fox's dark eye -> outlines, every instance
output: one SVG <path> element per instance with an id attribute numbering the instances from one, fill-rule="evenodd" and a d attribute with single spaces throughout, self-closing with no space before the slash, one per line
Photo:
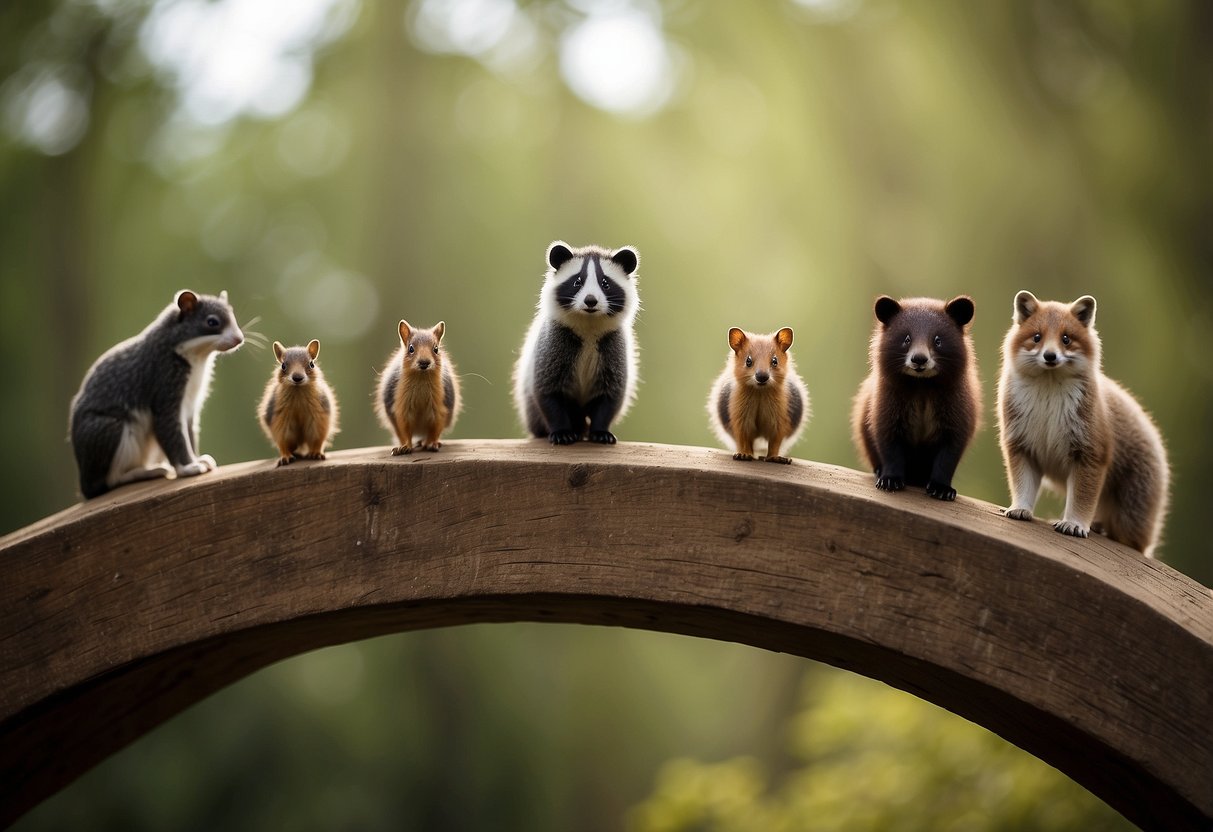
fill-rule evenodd
<path id="1" fill-rule="evenodd" d="M 903 340 L 903 345 L 908 347 L 911 343 L 911 337 L 908 333 Z"/>
<path id="2" fill-rule="evenodd" d="M 287 371 L 287 366 L 286 362 L 282 362 L 280 366 L 281 366 L 282 373 Z"/>
<path id="3" fill-rule="evenodd" d="M 1038 332 L 1034 334 L 1033 339 L 1034 343 L 1039 343 L 1041 340 L 1041 333 Z"/>
<path id="4" fill-rule="evenodd" d="M 411 355 L 415 353 L 415 349 L 414 345 L 410 344 L 409 344 L 407 348 L 407 352 Z"/>
<path id="5" fill-rule="evenodd" d="M 220 325 L 220 320 L 216 315 L 211 315 L 206 319 L 206 323 L 208 327 L 213 328 L 218 328 Z"/>
<path id="6" fill-rule="evenodd" d="M 747 356 L 745 361 L 745 365 L 748 369 L 753 366 L 753 360 L 751 356 Z"/>
<path id="7" fill-rule="evenodd" d="M 778 365 L 778 359 L 775 355 L 771 359 L 771 366 L 773 367 L 777 367 Z"/>
<path id="8" fill-rule="evenodd" d="M 309 361 L 309 366 L 308 364 L 309 369 L 314 369 L 315 367 L 315 362 L 313 361 Z"/>

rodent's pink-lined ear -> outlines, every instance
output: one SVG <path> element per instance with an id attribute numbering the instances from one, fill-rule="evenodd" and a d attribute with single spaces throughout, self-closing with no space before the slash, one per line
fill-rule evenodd
<path id="1" fill-rule="evenodd" d="M 552 269 L 557 269 L 574 256 L 568 245 L 561 240 L 557 240 L 550 244 L 546 254 L 546 258 L 548 263 Z"/>
<path id="2" fill-rule="evenodd" d="M 276 341 L 273 344 L 273 351 L 277 361 L 281 362 L 286 349 L 284 345 L 280 342 Z"/>
<path id="3" fill-rule="evenodd" d="M 792 345 L 793 341 L 793 330 L 789 327 L 783 327 L 775 333 L 775 340 L 781 351 L 786 353 Z"/>
<path id="4" fill-rule="evenodd" d="M 1017 325 L 1021 324 L 1035 313 L 1039 306 L 1039 301 L 1030 291 L 1022 290 L 1015 295 L 1013 307 L 1013 322 Z"/>
<path id="5" fill-rule="evenodd" d="M 440 343 L 445 332 L 445 321 L 440 321 L 433 327 L 432 332 L 436 341 Z"/>
<path id="6" fill-rule="evenodd" d="M 1084 327 L 1089 327 L 1094 323 L 1096 311 L 1096 301 L 1094 296 L 1086 295 L 1074 301 L 1070 308 L 1071 314 L 1081 322 Z"/>
<path id="7" fill-rule="evenodd" d="M 313 339 L 308 343 L 306 348 L 310 358 L 313 360 L 317 358 L 320 348 L 320 344 L 319 340 Z"/>
<path id="8" fill-rule="evenodd" d="M 945 307 L 945 311 L 948 315 L 956 324 L 962 328 L 971 322 L 975 314 L 975 304 L 972 298 L 966 295 L 958 296 L 947 303 Z"/>
<path id="9" fill-rule="evenodd" d="M 175 297 L 175 302 L 182 316 L 191 312 L 198 305 L 198 299 L 195 293 L 187 289 L 179 291 Z"/>
<path id="10" fill-rule="evenodd" d="M 612 253 L 611 260 L 621 267 L 627 275 L 631 275 L 638 269 L 639 257 L 638 252 L 633 248 L 629 246 L 625 246 Z"/>
<path id="11" fill-rule="evenodd" d="M 899 302 L 889 296 L 885 295 L 878 298 L 874 305 L 874 310 L 876 318 L 883 324 L 888 324 L 896 314 L 900 313 L 901 307 Z"/>
<path id="12" fill-rule="evenodd" d="M 728 331 L 728 339 L 730 347 L 734 352 L 738 352 L 744 346 L 748 339 L 745 332 L 741 328 L 733 327 Z"/>
<path id="13" fill-rule="evenodd" d="M 402 319 L 399 323 L 398 330 L 400 339 L 403 344 L 407 344 L 411 336 L 412 329 L 406 320 Z"/>

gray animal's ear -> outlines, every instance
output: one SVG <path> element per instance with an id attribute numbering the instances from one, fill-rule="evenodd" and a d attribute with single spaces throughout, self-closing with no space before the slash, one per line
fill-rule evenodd
<path id="1" fill-rule="evenodd" d="M 552 269 L 557 269 L 574 256 L 568 245 L 562 241 L 559 240 L 552 243 L 547 250 L 547 261 Z"/>
<path id="2" fill-rule="evenodd" d="M 407 321 L 402 319 L 399 323 L 398 328 L 399 336 L 402 344 L 407 344 L 411 336 L 411 328 Z"/>
<path id="3" fill-rule="evenodd" d="M 876 318 L 883 324 L 887 325 L 901 309 L 900 304 L 894 299 L 886 295 L 878 298 L 874 305 L 874 310 Z"/>
<path id="4" fill-rule="evenodd" d="M 1022 290 L 1015 296 L 1013 308 L 1013 322 L 1017 325 L 1021 324 L 1035 313 L 1039 306 L 1039 301 L 1030 291 Z"/>
<path id="5" fill-rule="evenodd" d="M 744 331 L 736 327 L 732 327 L 728 333 L 728 339 L 730 347 L 734 352 L 738 352 L 743 347 L 747 341 L 747 337 Z"/>
<path id="6" fill-rule="evenodd" d="M 638 267 L 639 259 L 638 251 L 628 245 L 614 252 L 611 256 L 611 260 L 620 266 L 628 275 L 632 275 Z"/>
<path id="7" fill-rule="evenodd" d="M 318 355 L 320 348 L 320 344 L 319 340 L 313 339 L 307 345 L 307 351 L 311 359 L 315 360 Z"/>
<path id="8" fill-rule="evenodd" d="M 792 345 L 793 341 L 793 330 L 789 327 L 783 327 L 775 333 L 774 338 L 781 351 L 786 353 Z"/>
<path id="9" fill-rule="evenodd" d="M 945 307 L 945 312 L 956 324 L 962 328 L 972 321 L 975 313 L 975 304 L 972 298 L 966 295 L 962 295 L 955 298 L 947 303 Z"/>
<path id="10" fill-rule="evenodd" d="M 175 302 L 180 312 L 180 318 L 192 312 L 198 303 L 198 298 L 196 294 L 189 290 L 180 290 L 175 297 Z"/>
<path id="11" fill-rule="evenodd" d="M 433 327 L 432 332 L 436 341 L 440 343 L 445 333 L 445 321 L 440 321 Z"/>
<path id="12" fill-rule="evenodd" d="M 1096 312 L 1096 299 L 1088 294 L 1076 300 L 1070 307 L 1071 314 L 1081 322 L 1084 327 L 1089 327 L 1094 323 Z"/>
<path id="13" fill-rule="evenodd" d="M 277 361 L 281 362 L 286 349 L 284 345 L 280 342 L 276 341 L 273 344 L 273 351 Z"/>

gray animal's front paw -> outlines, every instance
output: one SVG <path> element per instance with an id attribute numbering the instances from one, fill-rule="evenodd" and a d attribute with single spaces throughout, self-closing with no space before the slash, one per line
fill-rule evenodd
<path id="1" fill-rule="evenodd" d="M 1089 534 L 1088 528 L 1082 524 L 1075 521 L 1059 520 L 1054 525 L 1055 530 L 1063 534 L 1083 538 L 1087 538 Z"/>
<path id="2" fill-rule="evenodd" d="M 1033 519 L 1033 511 L 1029 508 L 1012 508 L 1005 509 L 1004 513 L 1007 518 L 1015 520 L 1030 521 Z"/>

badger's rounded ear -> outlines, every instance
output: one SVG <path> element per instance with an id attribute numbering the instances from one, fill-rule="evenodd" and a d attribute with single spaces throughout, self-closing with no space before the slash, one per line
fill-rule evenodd
<path id="1" fill-rule="evenodd" d="M 633 274 L 638 267 L 639 259 L 638 251 L 628 245 L 615 251 L 611 256 L 611 260 L 620 266 L 629 275 Z"/>
<path id="2" fill-rule="evenodd" d="M 1096 299 L 1088 294 L 1074 301 L 1070 308 L 1071 314 L 1081 322 L 1084 327 L 1089 327 L 1094 323 L 1096 312 Z"/>
<path id="3" fill-rule="evenodd" d="M 398 328 L 399 336 L 402 344 L 407 344 L 411 336 L 411 327 L 406 320 L 402 319 L 399 323 Z"/>
<path id="4" fill-rule="evenodd" d="M 874 305 L 874 310 L 876 318 L 883 324 L 887 325 L 901 310 L 900 304 L 894 299 L 886 295 L 878 298 Z"/>
<path id="5" fill-rule="evenodd" d="M 972 298 L 966 295 L 962 295 L 955 298 L 948 302 L 945 307 L 945 311 L 948 315 L 956 324 L 962 328 L 971 322 L 975 313 L 975 304 Z"/>
<path id="6" fill-rule="evenodd" d="M 319 340 L 313 339 L 308 343 L 306 348 L 310 358 L 313 360 L 317 358 L 320 348 L 320 344 Z"/>
<path id="7" fill-rule="evenodd" d="M 730 347 L 734 352 L 738 352 L 743 347 L 747 341 L 746 333 L 740 328 L 734 327 L 729 329 L 728 335 L 728 339 Z"/>
<path id="8" fill-rule="evenodd" d="M 786 353 L 793 343 L 793 330 L 789 327 L 783 327 L 775 333 L 774 339 L 781 350 Z"/>
<path id="9" fill-rule="evenodd" d="M 281 362 L 286 349 L 284 345 L 280 342 L 276 341 L 273 344 L 273 351 L 277 361 Z"/>
<path id="10" fill-rule="evenodd" d="M 557 240 L 548 247 L 546 258 L 548 263 L 552 269 L 557 269 L 574 256 L 568 245 L 562 241 Z"/>
<path id="11" fill-rule="evenodd" d="M 1039 301 L 1030 291 L 1022 290 L 1015 295 L 1013 307 L 1013 322 L 1017 325 L 1021 324 L 1035 313 L 1039 307 Z"/>
<path id="12" fill-rule="evenodd" d="M 445 321 L 440 321 L 433 327 L 432 332 L 435 340 L 440 343 L 445 332 Z"/>
<path id="13" fill-rule="evenodd" d="M 187 289 L 179 291 L 175 297 L 175 302 L 180 312 L 180 317 L 192 312 L 198 303 L 198 298 L 195 293 Z"/>

